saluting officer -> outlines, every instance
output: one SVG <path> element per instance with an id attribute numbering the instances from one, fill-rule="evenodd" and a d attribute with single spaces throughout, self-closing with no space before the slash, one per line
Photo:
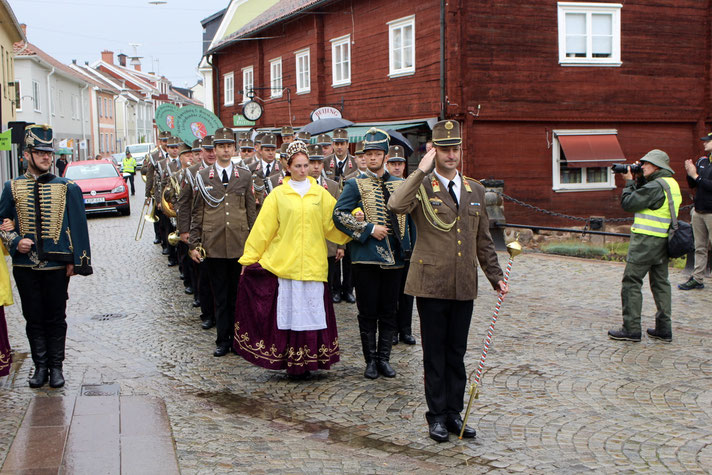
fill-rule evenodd
<path id="1" fill-rule="evenodd" d="M 333 145 L 334 153 L 325 157 L 324 165 L 327 176 L 332 179 L 340 183 L 356 175 L 357 167 L 353 156 L 348 153 L 348 132 L 342 128 L 338 128 L 333 131 Z"/>
<path id="2" fill-rule="evenodd" d="M 192 218 L 192 212 L 196 195 L 198 191 L 196 178 L 198 172 L 213 165 L 216 160 L 212 135 L 207 135 L 200 143 L 200 159 L 187 169 L 177 207 L 178 212 L 177 228 L 182 242 L 188 245 Z M 214 299 L 204 262 L 194 263 L 194 282 L 197 282 L 196 297 L 193 303 L 194 307 L 201 306 L 201 327 L 206 330 L 215 327 Z"/>
<path id="3" fill-rule="evenodd" d="M 211 166 L 198 172 L 196 179 L 198 191 L 196 195 L 192 216 L 190 236 L 191 257 L 198 263 L 202 258 L 200 250 L 204 250 L 206 267 L 215 298 L 215 311 L 217 334 L 214 356 L 218 357 L 226 355 L 231 349 L 237 290 L 241 268 L 238 260 L 242 255 L 245 241 L 256 218 L 255 198 L 251 173 L 247 168 L 241 168 L 231 162 L 231 158 L 235 152 L 233 131 L 228 128 L 219 128 L 214 135 L 214 139 L 217 161 Z"/>
<path id="4" fill-rule="evenodd" d="M 415 296 L 420 318 L 425 378 L 425 390 L 430 437 L 439 442 L 448 441 L 448 432 L 459 434 L 463 423 L 461 417 L 466 380 L 464 358 L 474 299 L 477 295 L 477 259 L 493 289 L 508 292 L 489 231 L 489 222 L 485 204 L 485 189 L 479 182 L 461 175 L 458 171 L 461 159 L 461 139 L 459 122 L 451 120 L 437 122 L 433 128 L 433 140 L 435 147 L 422 158 L 417 168 L 391 196 L 387 206 L 396 213 L 410 213 L 416 227 L 417 237 L 404 292 Z M 466 427 L 463 437 L 474 437 L 476 430 Z"/>
<path id="5" fill-rule="evenodd" d="M 359 312 L 358 319 L 364 356 L 367 366 L 363 377 L 374 379 L 380 374 L 386 377 L 395 377 L 396 373 L 389 363 L 392 345 L 393 335 L 396 331 L 396 317 L 398 297 L 405 254 L 411 250 L 409 217 L 404 214 L 397 215 L 386 208 L 387 200 L 404 180 L 389 175 L 385 169 L 385 157 L 388 150 L 389 135 L 380 129 L 372 128 L 366 133 L 364 150 L 368 166 L 367 173 L 360 177 L 348 180 L 335 206 L 333 219 L 337 228 L 352 237 L 353 241 L 349 243 L 353 265 L 352 269 L 356 290 L 356 301 Z M 358 208 L 363 210 L 365 221 L 357 220 L 352 213 Z"/>
<path id="6" fill-rule="evenodd" d="M 4 222 L 0 237 L 12 257 L 13 273 L 20 297 L 35 371 L 29 382 L 30 387 L 39 388 L 49 381 L 51 387 L 56 388 L 63 386 L 65 382 L 62 370 L 65 355 L 67 291 L 71 275 L 92 275 L 90 244 L 82 191 L 73 181 L 49 173 L 54 157 L 52 130 L 49 126 L 31 125 L 25 129 L 24 158 L 28 166 L 26 174 L 5 182 L 0 199 L 0 221 Z"/>
<path id="7" fill-rule="evenodd" d="M 152 150 L 143 164 L 141 173 L 146 177 L 145 192 L 145 198 L 146 204 L 149 204 L 151 199 L 155 194 L 155 174 L 158 161 L 164 159 L 166 155 L 166 148 L 167 142 L 171 135 L 170 132 L 165 131 L 159 132 L 158 146 Z M 164 248 L 166 245 L 162 239 L 160 231 L 160 226 L 157 220 L 154 224 L 154 231 L 155 235 L 154 244 L 162 243 Z"/>

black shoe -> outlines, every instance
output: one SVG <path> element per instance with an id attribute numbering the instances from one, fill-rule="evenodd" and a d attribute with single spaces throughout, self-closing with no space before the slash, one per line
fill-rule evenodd
<path id="1" fill-rule="evenodd" d="M 456 417 L 450 417 L 446 419 L 445 425 L 448 431 L 459 436 L 463 426 L 463 420 L 458 416 Z M 463 433 L 463 438 L 473 438 L 477 435 L 475 429 L 465 426 L 465 429 Z"/>
<path id="2" fill-rule="evenodd" d="M 192 287 L 190 286 L 186 286 L 184 290 L 185 293 L 189 295 L 192 295 L 194 292 Z"/>
<path id="3" fill-rule="evenodd" d="M 172 267 L 178 265 L 178 264 L 177 260 L 169 260 L 168 263 L 168 267 Z"/>
<path id="4" fill-rule="evenodd" d="M 153 244 L 159 244 L 161 242 L 159 238 L 155 238 L 153 241 Z"/>
<path id="5" fill-rule="evenodd" d="M 386 377 L 391 378 L 396 377 L 396 372 L 389 363 L 391 351 L 394 332 L 386 329 L 381 329 L 378 336 L 377 353 L 377 366 L 379 373 Z"/>
<path id="6" fill-rule="evenodd" d="M 447 442 L 449 439 L 449 434 L 443 422 L 437 421 L 429 424 L 429 434 L 430 438 L 438 442 Z"/>
<path id="7" fill-rule="evenodd" d="M 180 280 L 184 280 L 185 278 L 185 277 L 182 271 L 179 274 L 179 278 Z"/>
<path id="8" fill-rule="evenodd" d="M 672 341 L 672 337 L 671 333 L 665 334 L 660 333 L 655 329 L 650 329 L 649 327 L 646 331 L 647 334 L 650 338 L 657 339 L 667 342 L 671 342 Z"/>
<path id="9" fill-rule="evenodd" d="M 367 365 L 366 369 L 364 373 L 364 377 L 370 379 L 377 379 L 379 376 L 379 372 L 377 366 L 376 360 L 374 359 L 367 363 Z"/>
<path id="10" fill-rule="evenodd" d="M 65 380 L 62 372 L 62 368 L 54 367 L 49 369 L 49 384 L 51 388 L 59 388 L 64 386 Z"/>
<path id="11" fill-rule="evenodd" d="M 608 333 L 609 338 L 615 340 L 620 340 L 637 342 L 641 342 L 641 333 L 630 333 L 625 330 L 622 326 L 619 330 L 609 330 Z"/>
<path id="12" fill-rule="evenodd" d="M 168 255 L 169 253 L 169 249 L 164 247 L 162 251 L 162 255 Z"/>
<path id="13" fill-rule="evenodd" d="M 199 299 L 195 298 L 192 304 L 192 306 L 195 308 L 200 307 L 201 303 Z"/>
<path id="14" fill-rule="evenodd" d="M 392 345 L 397 345 L 399 341 L 397 333 L 394 333 L 392 341 Z"/>
<path id="15" fill-rule="evenodd" d="M 354 295 L 350 292 L 344 292 L 346 293 L 342 293 L 341 297 L 343 301 L 352 304 L 356 302 Z"/>
<path id="16" fill-rule="evenodd" d="M 230 351 L 230 347 L 226 345 L 222 345 L 224 346 L 218 346 L 215 350 L 213 354 L 216 357 L 221 357 L 227 355 Z"/>
<path id="17" fill-rule="evenodd" d="M 340 303 L 342 300 L 341 295 L 338 293 L 333 293 L 332 296 L 332 302 L 335 303 Z"/>
<path id="18" fill-rule="evenodd" d="M 208 330 L 212 328 L 216 325 L 216 321 L 213 319 L 207 319 L 209 320 L 204 320 L 201 325 L 201 328 L 205 330 Z"/>
<path id="19" fill-rule="evenodd" d="M 379 373 L 385 377 L 389 378 L 393 378 L 396 376 L 396 372 L 390 365 L 388 360 L 382 360 L 378 359 L 377 362 L 377 366 Z"/>
<path id="20" fill-rule="evenodd" d="M 678 285 L 678 288 L 681 290 L 704 289 L 704 284 L 691 277 L 690 278 L 687 282 Z"/>
<path id="21" fill-rule="evenodd" d="M 404 333 L 400 334 L 400 341 L 404 342 L 406 344 L 411 345 L 415 345 L 416 341 L 412 334 L 408 333 Z"/>
<path id="22" fill-rule="evenodd" d="M 48 382 L 49 378 L 48 368 L 44 366 L 36 366 L 33 376 L 28 380 L 30 388 L 39 388 L 43 386 Z"/>

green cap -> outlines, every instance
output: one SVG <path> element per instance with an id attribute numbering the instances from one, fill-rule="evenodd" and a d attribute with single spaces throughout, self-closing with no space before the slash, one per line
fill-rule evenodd
<path id="1" fill-rule="evenodd" d="M 649 152 L 639 160 L 642 162 L 647 162 L 652 164 L 662 169 L 666 169 L 674 174 L 674 170 L 670 166 L 670 159 L 667 153 L 663 151 L 658 149 L 654 149 Z"/>

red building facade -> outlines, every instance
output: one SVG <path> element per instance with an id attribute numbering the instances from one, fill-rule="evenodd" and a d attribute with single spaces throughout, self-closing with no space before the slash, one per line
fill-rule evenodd
<path id="1" fill-rule="evenodd" d="M 683 160 L 701 156 L 700 138 L 710 128 L 711 7 L 711 0 L 628 1 L 624 3 L 533 1 L 425 0 L 418 2 L 399 0 L 284 0 L 208 51 L 213 66 L 215 111 L 225 124 L 233 124 L 233 116 L 241 113 L 242 91 L 251 87 L 265 110 L 256 127 L 300 126 L 310 122 L 309 113 L 323 104 L 341 108 L 344 117 L 359 124 L 395 125 L 419 150 L 428 137 L 428 126 L 441 117 L 463 122 L 463 173 L 476 178 L 504 179 L 506 194 L 542 208 L 578 216 L 625 216 L 619 205 L 621 179 L 608 170 L 614 160 L 633 162 L 655 147 L 667 151 L 685 191 Z M 571 224 L 542 215 L 533 216 L 528 209 L 508 203 L 505 214 L 512 223 Z M 416 152 L 409 161 L 412 168 L 420 155 Z"/>

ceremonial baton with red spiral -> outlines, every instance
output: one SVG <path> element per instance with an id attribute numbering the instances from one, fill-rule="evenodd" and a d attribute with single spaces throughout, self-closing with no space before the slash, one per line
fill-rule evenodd
<path id="1" fill-rule="evenodd" d="M 494 329 L 504 297 L 504 293 L 500 290 L 491 322 L 484 340 L 484 345 L 478 367 L 470 374 L 469 379 L 472 381 L 469 390 L 470 397 L 467 407 L 465 416 L 459 438 L 462 439 L 469 415 L 473 399 L 478 398 L 479 394 L 478 389 L 488 351 L 492 341 Z M 510 256 L 504 275 L 504 283 L 507 285 L 514 258 L 522 252 L 522 247 L 518 241 L 513 241 L 507 245 L 507 250 Z"/>

